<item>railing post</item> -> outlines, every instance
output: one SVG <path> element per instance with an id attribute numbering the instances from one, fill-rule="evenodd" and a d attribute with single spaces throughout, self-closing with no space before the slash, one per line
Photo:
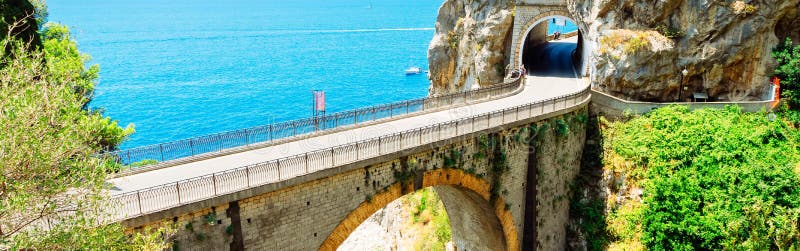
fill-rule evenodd
<path id="1" fill-rule="evenodd" d="M 335 165 L 335 157 L 334 148 L 331 148 L 331 167 L 334 167 Z"/>
<path id="2" fill-rule="evenodd" d="M 518 105 L 515 109 L 515 114 L 516 116 L 515 121 L 519 121 L 519 107 Z"/>
<path id="3" fill-rule="evenodd" d="M 439 137 L 438 138 L 440 142 L 442 139 L 442 135 L 441 124 L 442 123 L 438 124 Z"/>
<path id="4" fill-rule="evenodd" d="M 398 135 L 399 141 L 399 150 L 402 150 L 403 148 L 403 136 L 402 132 L 400 132 L 398 133 L 399 137 Z"/>
<path id="5" fill-rule="evenodd" d="M 214 193 L 215 198 L 217 195 L 217 191 L 216 178 L 216 174 L 212 174 L 212 178 Z"/>
<path id="6" fill-rule="evenodd" d="M 219 150 L 217 151 L 222 151 L 223 149 L 223 138 L 222 134 L 218 134 L 217 137 Z"/>
<path id="7" fill-rule="evenodd" d="M 294 121 L 292 121 L 293 133 L 292 137 L 293 136 L 296 136 L 297 134 L 297 129 L 296 122 Z"/>
<path id="8" fill-rule="evenodd" d="M 251 168 L 247 167 L 245 168 L 246 172 L 247 187 L 249 188 L 250 186 L 249 171 L 249 169 Z"/>
<path id="9" fill-rule="evenodd" d="M 281 166 L 280 164 L 281 162 L 279 158 L 277 161 L 276 159 L 276 167 L 278 175 L 278 180 L 282 180 L 281 177 Z"/>
<path id="10" fill-rule="evenodd" d="M 131 163 L 132 165 L 130 155 L 130 151 L 126 151 L 128 162 L 129 166 Z"/>
<path id="11" fill-rule="evenodd" d="M 159 144 L 161 159 L 162 163 L 164 160 L 163 145 L 164 144 Z"/>
<path id="12" fill-rule="evenodd" d="M 179 182 L 176 182 L 176 187 L 178 202 L 179 206 L 181 203 L 181 196 Z"/>
<path id="13" fill-rule="evenodd" d="M 381 146 L 383 144 L 381 144 L 383 136 L 382 138 L 382 136 L 378 138 L 378 155 L 382 155 Z"/>
<path id="14" fill-rule="evenodd" d="M 356 148 L 355 146 L 356 150 L 356 161 L 360 160 L 359 155 L 360 150 L 359 145 L 359 144 L 357 141 L 355 144 Z"/>
<path id="15" fill-rule="evenodd" d="M 528 118 L 532 118 L 533 116 L 533 103 L 530 103 L 528 106 L 529 113 Z"/>
<path id="16" fill-rule="evenodd" d="M 471 130 L 473 133 L 476 132 L 475 127 L 475 116 L 472 116 L 471 119 L 471 128 L 472 128 Z"/>
<path id="17" fill-rule="evenodd" d="M 140 191 L 136 191 L 138 192 L 136 194 L 139 207 L 138 206 L 139 210 L 139 214 L 143 214 L 141 198 Z"/>
<path id="18" fill-rule="evenodd" d="M 308 153 L 305 153 L 305 173 L 308 174 L 309 172 L 309 162 Z"/>
<path id="19" fill-rule="evenodd" d="M 273 126 L 271 123 L 269 126 L 269 141 L 273 141 L 274 140 L 273 135 Z"/>
<path id="20" fill-rule="evenodd" d="M 246 145 L 247 146 L 249 146 L 249 132 L 246 128 L 244 131 L 245 131 Z"/>
<path id="21" fill-rule="evenodd" d="M 353 112 L 353 125 L 357 125 L 357 117 L 358 113 L 357 112 Z"/>
<path id="22" fill-rule="evenodd" d="M 376 108 L 374 105 L 372 108 L 372 113 L 371 111 L 372 117 L 371 121 L 372 120 L 375 120 L 376 114 Z"/>
<path id="23" fill-rule="evenodd" d="M 409 112 L 409 102 L 407 99 L 405 102 L 406 112 L 407 115 Z"/>

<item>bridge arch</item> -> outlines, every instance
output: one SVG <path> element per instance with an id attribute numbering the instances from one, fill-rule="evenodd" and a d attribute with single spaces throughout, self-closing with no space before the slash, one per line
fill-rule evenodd
<path id="1" fill-rule="evenodd" d="M 454 243 L 458 249 L 477 250 L 496 249 L 503 246 L 505 250 L 520 250 L 517 232 L 511 212 L 506 208 L 504 199 L 500 196 L 490 203 L 491 185 L 485 180 L 458 169 L 438 169 L 426 171 L 422 176 L 421 182 L 412 182 L 405 184 L 398 182 L 391 186 L 387 190 L 377 194 L 369 201 L 365 201 L 343 219 L 334 229 L 321 245 L 319 250 L 336 250 L 358 226 L 378 210 L 383 208 L 391 202 L 422 188 L 433 187 L 444 203 L 448 216 L 451 220 L 451 225 Z M 476 221 L 485 227 L 477 228 L 455 224 L 461 224 Z"/>
<path id="2" fill-rule="evenodd" d="M 590 48 L 584 36 L 585 32 L 583 26 L 573 18 L 573 15 L 569 12 L 565 6 L 550 8 L 539 6 L 525 6 L 522 8 L 536 9 L 532 11 L 539 14 L 532 15 L 528 20 L 520 20 L 523 22 L 517 22 L 519 32 L 515 35 L 516 39 L 512 42 L 514 46 L 513 63 L 519 66 L 523 65 L 525 50 L 533 48 L 525 48 L 528 40 L 535 28 L 544 22 L 553 18 L 563 18 L 575 24 L 578 28 L 578 40 L 576 54 L 577 65 L 575 65 L 579 75 L 583 76 L 588 73 L 586 69 Z"/>

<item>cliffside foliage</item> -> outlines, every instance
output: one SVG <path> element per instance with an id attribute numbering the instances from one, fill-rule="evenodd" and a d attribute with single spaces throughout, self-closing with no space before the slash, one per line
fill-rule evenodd
<path id="1" fill-rule="evenodd" d="M 793 47 L 791 38 L 787 38 L 784 42 L 780 44 L 774 49 L 772 54 L 778 63 L 775 73 L 781 80 L 781 97 L 791 110 L 800 111 L 800 45 Z"/>
<path id="2" fill-rule="evenodd" d="M 625 122 L 612 123 L 604 133 L 605 149 L 604 157 L 605 169 L 619 171 L 626 180 L 618 189 L 643 188 L 642 200 L 624 199 L 619 206 L 616 198 L 608 198 L 609 213 L 606 219 L 608 232 L 612 237 L 612 247 L 628 250 L 646 247 L 653 250 L 797 250 L 800 246 L 800 164 L 800 131 L 779 118 L 772 120 L 765 113 L 744 113 L 737 107 L 728 107 L 723 110 L 701 110 L 690 112 L 687 107 L 672 106 L 654 111 L 645 116 Z"/>
<path id="3" fill-rule="evenodd" d="M 66 27 L 58 25 L 48 25 L 41 33 L 43 48 L 16 36 L 0 36 L 4 50 L 0 50 L 0 99 L 0 189 L 0 249 L 61 250 L 156 250 L 165 248 L 163 239 L 166 233 L 162 231 L 125 234 L 122 226 L 101 221 L 101 209 L 108 208 L 102 193 L 106 187 L 105 180 L 109 167 L 104 160 L 91 156 L 101 150 L 113 148 L 132 132 L 132 128 L 123 129 L 110 119 L 97 112 L 85 109 L 91 95 L 97 76 L 97 67 L 83 68 L 88 57 L 79 52 Z M 48 219 L 50 228 L 45 230 L 42 219 Z M 1 1 L 0 6 L 6 6 L 17 1 Z M 10 25 L 11 34 L 20 25 Z"/>
<path id="4" fill-rule="evenodd" d="M 39 24 L 43 24 L 47 17 L 47 9 L 44 0 L 0 0 L 0 38 L 4 38 L 9 37 L 23 41 L 33 47 L 41 47 L 41 41 L 38 34 Z M 4 44 L 6 53 L 12 52 L 8 44 Z"/>
<path id="5" fill-rule="evenodd" d="M 446 211 L 442 202 L 435 191 L 430 187 L 420 190 L 406 197 L 406 202 L 411 209 L 411 224 L 408 228 L 418 234 L 417 241 L 414 245 L 414 250 L 445 250 L 445 243 L 452 241 L 452 236 L 449 219 Z"/>

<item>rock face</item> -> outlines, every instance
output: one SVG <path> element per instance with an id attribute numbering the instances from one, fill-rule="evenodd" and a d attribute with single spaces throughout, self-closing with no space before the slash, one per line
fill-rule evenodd
<path id="1" fill-rule="evenodd" d="M 436 32 L 428 50 L 428 56 L 430 71 L 431 87 L 429 91 L 432 95 L 469 89 L 502 82 L 511 51 L 511 31 L 513 23 L 513 2 L 505 0 L 446 0 L 440 8 L 436 24 Z"/>
<path id="2" fill-rule="evenodd" d="M 631 100 L 669 102 L 689 99 L 693 93 L 706 93 L 712 101 L 763 100 L 768 94 L 768 80 L 775 66 L 770 51 L 786 36 L 800 43 L 800 0 L 662 0 L 656 1 L 634 0 L 565 0 L 567 7 L 580 28 L 585 42 L 591 44 L 588 58 L 589 74 L 597 88 L 618 97 Z M 514 9 L 514 2 L 500 1 L 446 0 L 439 11 L 435 35 L 428 50 L 431 82 L 430 94 L 452 92 L 500 82 L 516 41 L 510 41 Z"/>
<path id="3" fill-rule="evenodd" d="M 571 0 L 571 12 L 588 27 L 587 38 L 596 44 L 593 54 L 594 64 L 591 78 L 601 90 L 622 98 L 647 101 L 674 101 L 678 99 L 680 85 L 685 87 L 681 100 L 688 99 L 693 92 L 707 93 L 712 100 L 732 101 L 757 100 L 764 98 L 775 63 L 771 56 L 771 49 L 780 42 L 778 37 L 792 36 L 797 40 L 800 29 L 798 11 L 800 0 L 767 0 L 751 1 L 709 0 L 663 0 L 654 2 L 638 0 Z M 685 76 L 681 73 L 683 69 L 687 70 Z"/>
<path id="4" fill-rule="evenodd" d="M 404 224 L 410 217 L 408 211 L 403 209 L 403 200 L 396 200 L 376 212 L 360 225 L 353 232 L 337 250 L 398 250 L 403 247 L 399 245 L 403 239 Z"/>

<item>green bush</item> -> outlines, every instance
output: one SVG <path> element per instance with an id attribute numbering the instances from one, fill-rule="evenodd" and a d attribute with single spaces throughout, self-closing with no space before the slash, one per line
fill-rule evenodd
<path id="1" fill-rule="evenodd" d="M 780 44 L 773 50 L 772 55 L 779 64 L 773 73 L 781 79 L 781 97 L 787 104 L 791 110 L 800 110 L 800 46 L 793 46 L 791 38 L 786 38 L 785 43 Z"/>
<path id="2" fill-rule="evenodd" d="M 616 123 L 614 139 L 608 139 L 611 150 L 644 171 L 643 211 L 626 214 L 630 221 L 642 223 L 642 243 L 653 250 L 783 250 L 800 247 L 798 224 L 800 220 L 800 165 L 800 132 L 780 119 L 770 121 L 766 113 L 743 113 L 738 107 L 732 106 L 722 110 L 701 110 L 690 112 L 686 106 L 672 106 L 654 111 L 643 117 L 633 119 L 626 123 Z"/>

